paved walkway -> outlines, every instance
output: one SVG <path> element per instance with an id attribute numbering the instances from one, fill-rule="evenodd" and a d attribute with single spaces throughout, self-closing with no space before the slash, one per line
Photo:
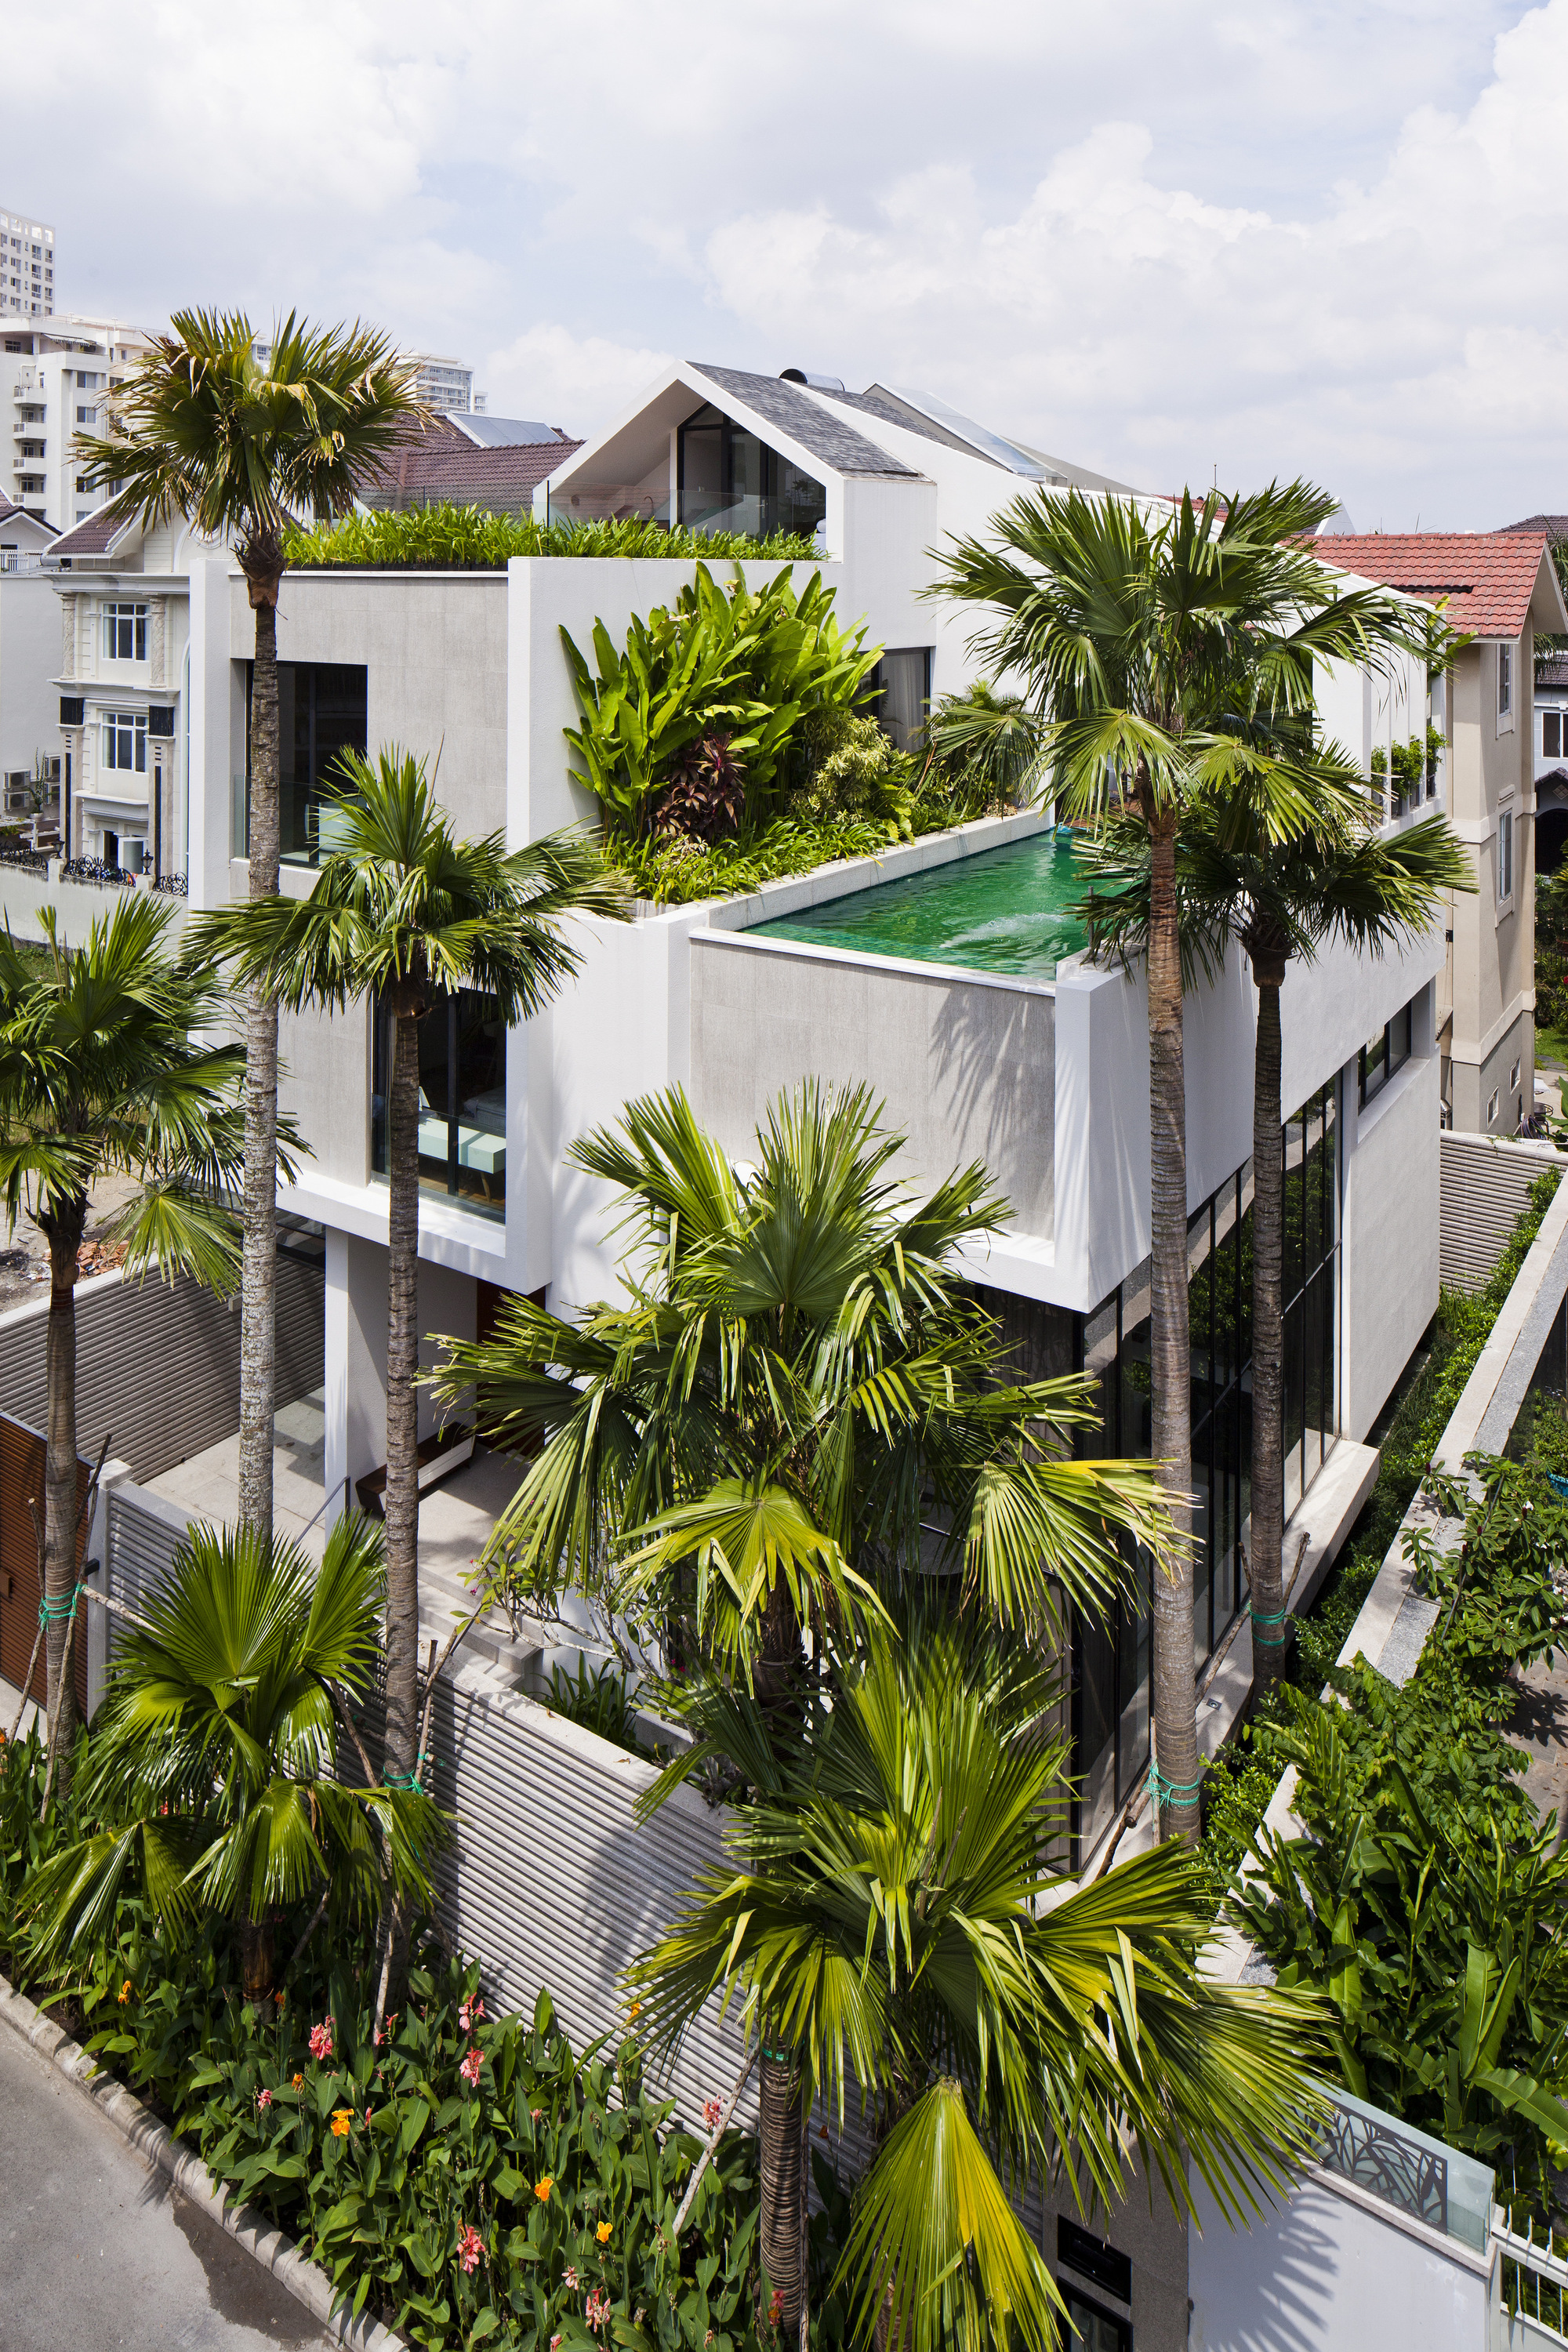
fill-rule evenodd
<path id="1" fill-rule="evenodd" d="M 0 2027 L 0 2344 L 5 2352 L 250 2352 L 283 2347 L 326 2352 L 329 2341 L 303 2306 L 128 2144 L 83 2093 L 58 2074 L 6 2024 Z"/>

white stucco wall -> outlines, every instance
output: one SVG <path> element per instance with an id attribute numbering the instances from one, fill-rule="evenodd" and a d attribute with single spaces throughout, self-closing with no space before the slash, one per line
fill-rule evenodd
<path id="1" fill-rule="evenodd" d="M 1413 1057 L 1363 1108 L 1358 1107 L 1357 1072 L 1348 1066 L 1341 1096 L 1342 1171 L 1341 1310 L 1342 1317 L 1341 1425 L 1345 1434 L 1363 1441 L 1420 1339 L 1438 1304 L 1440 1223 L 1438 1196 L 1439 1065 L 1434 1034 L 1433 991 L 1426 989 L 1413 1017 Z"/>
<path id="2" fill-rule="evenodd" d="M 58 690 L 52 682 L 59 659 L 60 641 L 59 604 L 51 580 L 39 573 L 0 573 L 0 771 L 33 772 L 37 753 L 57 758 L 59 750 Z"/>
<path id="3" fill-rule="evenodd" d="M 1200 2226 L 1189 2237 L 1190 2352 L 1489 2352 L 1493 2261 L 1399 2214 L 1363 2193 L 1314 2173 L 1302 2182 L 1285 2209 L 1268 2211 L 1247 2231 L 1232 2231 L 1218 2215 L 1200 2179 L 1192 2178 Z"/>
<path id="4" fill-rule="evenodd" d="M 324 1492 L 333 1497 L 341 1495 L 343 1478 L 356 1479 L 381 1466 L 385 1461 L 387 1254 L 384 1244 L 328 1227 L 326 1241 L 324 1320 L 325 1422 Z M 476 1289 L 472 1279 L 439 1265 L 421 1264 L 419 1284 L 420 1365 L 432 1365 L 440 1352 L 427 1334 L 442 1333 L 469 1341 L 475 1337 Z M 436 1408 L 428 1391 L 420 1391 L 418 1437 L 430 1436 L 436 1425 Z"/>

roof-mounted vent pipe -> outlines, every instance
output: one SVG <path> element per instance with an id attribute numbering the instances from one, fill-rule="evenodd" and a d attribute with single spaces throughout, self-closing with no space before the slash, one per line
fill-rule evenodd
<path id="1" fill-rule="evenodd" d="M 841 377 L 810 373 L 795 367 L 788 367 L 781 372 L 780 380 L 831 392 L 843 393 L 847 388 Z"/>

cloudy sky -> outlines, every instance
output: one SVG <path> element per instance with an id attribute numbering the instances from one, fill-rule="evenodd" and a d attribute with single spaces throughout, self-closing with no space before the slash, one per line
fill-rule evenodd
<path id="1" fill-rule="evenodd" d="M 568 7 L 300 0 L 240 12 L 189 0 L 80 1 L 27 16 L 28 104 L 9 110 L 0 200 L 57 224 L 60 306 L 157 322 L 185 303 L 367 316 L 406 344 L 470 360 L 493 410 L 588 431 L 617 412 L 670 353 L 774 372 L 787 364 L 925 388 L 1037 446 L 1155 488 L 1305 471 L 1338 492 L 1360 528 L 1484 527 L 1568 505 L 1563 418 L 1568 331 L 1568 0 L 1522 11 L 1515 0 L 573 0 Z"/>

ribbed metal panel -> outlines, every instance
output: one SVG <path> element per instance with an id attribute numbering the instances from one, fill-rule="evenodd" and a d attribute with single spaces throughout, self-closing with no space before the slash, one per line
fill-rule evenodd
<path id="1" fill-rule="evenodd" d="M 138 1479 L 148 1480 L 235 1433 L 239 1418 L 239 1320 L 237 1311 L 186 1276 L 166 1285 L 154 1277 L 129 1286 L 115 1275 L 79 1294 L 77 1307 L 77 1419 L 79 1451 L 94 1459 L 106 1431 L 112 1433 L 112 1449 Z M 277 1290 L 277 1400 L 282 1406 L 321 1387 L 324 1377 L 324 1276 L 320 1265 L 280 1253 Z M 45 1363 L 47 1297 L 0 1325 L 0 1398 L 16 1416 L 42 1428 L 47 1421 Z"/>
<path id="2" fill-rule="evenodd" d="M 110 1487 L 107 1503 L 108 1538 L 107 1590 L 110 1596 L 140 1612 L 147 1596 L 166 1578 L 173 1557 L 188 1517 L 181 1507 L 156 1496 L 145 1496 L 129 1484 Z M 112 1652 L 115 1625 L 110 1620 L 110 1647 Z"/>
<path id="3" fill-rule="evenodd" d="M 1440 1137 L 1440 1274 L 1443 1283 L 1470 1293 L 1480 1290 L 1489 1280 L 1519 1219 L 1527 1207 L 1530 1187 L 1548 1167 L 1564 1165 L 1563 1156 L 1546 1150 L 1507 1143 L 1484 1136 L 1446 1130 Z"/>

